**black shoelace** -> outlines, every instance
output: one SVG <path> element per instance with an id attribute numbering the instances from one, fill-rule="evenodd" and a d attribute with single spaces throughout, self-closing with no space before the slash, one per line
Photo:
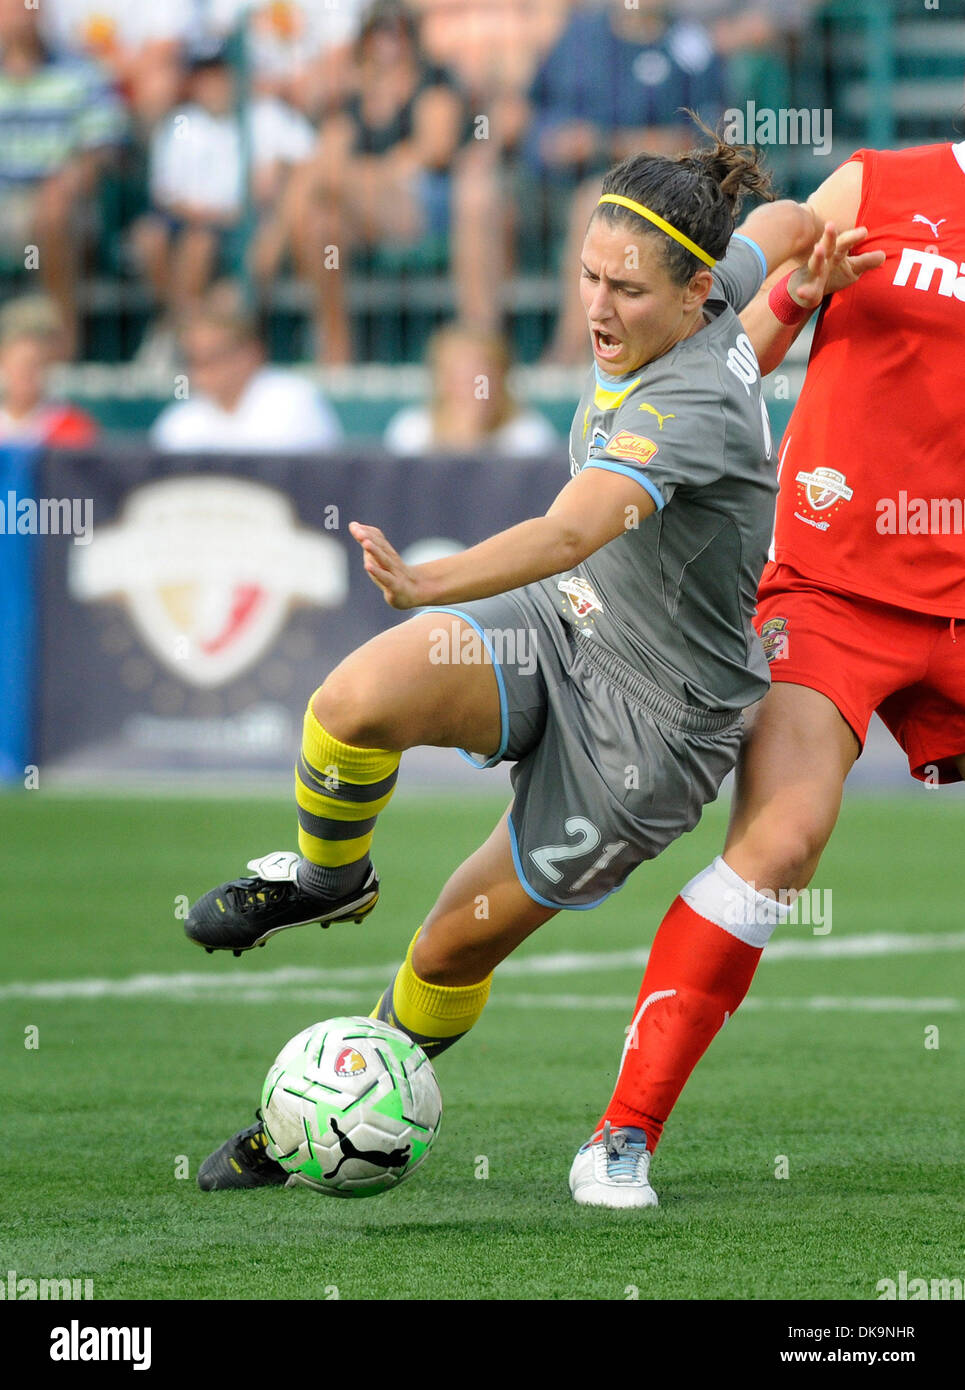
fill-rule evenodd
<path id="1" fill-rule="evenodd" d="M 226 888 L 225 894 L 234 909 L 244 914 L 266 907 L 280 906 L 299 894 L 298 886 L 289 881 L 275 883 L 258 879 L 252 880 L 240 880 Z"/>

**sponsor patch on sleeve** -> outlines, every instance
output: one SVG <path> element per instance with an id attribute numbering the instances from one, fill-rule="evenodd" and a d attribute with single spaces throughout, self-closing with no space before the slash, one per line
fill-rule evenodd
<path id="1" fill-rule="evenodd" d="M 761 626 L 760 635 L 766 659 L 769 663 L 775 660 L 786 659 L 789 653 L 789 642 L 788 621 L 786 617 L 780 616 L 769 619 Z"/>
<path id="2" fill-rule="evenodd" d="M 607 443 L 607 453 L 631 461 L 641 467 L 646 465 L 658 451 L 658 446 L 651 440 L 645 437 L 635 435 L 625 430 L 621 430 Z"/>

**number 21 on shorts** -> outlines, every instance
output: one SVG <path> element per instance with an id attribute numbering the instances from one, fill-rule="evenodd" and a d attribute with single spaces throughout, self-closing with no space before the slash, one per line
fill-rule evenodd
<path id="1" fill-rule="evenodd" d="M 564 823 L 564 830 L 568 836 L 580 837 L 572 844 L 544 846 L 530 852 L 530 858 L 543 875 L 552 883 L 560 883 L 564 873 L 556 867 L 559 862 L 578 858 L 591 853 L 599 846 L 602 838 L 598 828 L 586 818 L 581 816 L 571 816 Z M 608 866 L 611 861 L 627 844 L 623 839 L 608 843 L 590 866 L 570 887 L 571 892 L 579 891 L 598 873 Z"/>

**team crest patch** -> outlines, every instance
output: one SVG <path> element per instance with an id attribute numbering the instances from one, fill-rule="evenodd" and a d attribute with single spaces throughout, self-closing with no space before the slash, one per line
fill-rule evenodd
<path id="1" fill-rule="evenodd" d="M 583 617 L 595 610 L 603 612 L 603 605 L 590 584 L 585 579 L 578 577 L 570 577 L 558 581 L 558 589 L 566 595 L 574 612 L 577 617 Z"/>
<path id="2" fill-rule="evenodd" d="M 334 1067 L 335 1074 L 340 1077 L 351 1077 L 363 1073 L 367 1068 L 367 1064 L 361 1053 L 354 1048 L 346 1047 L 337 1056 Z"/>
<path id="3" fill-rule="evenodd" d="M 836 470 L 824 467 L 819 467 L 810 472 L 804 471 L 797 473 L 796 478 L 804 502 L 811 511 L 818 512 L 826 511 L 836 507 L 842 502 L 849 502 L 853 496 L 853 490 L 847 486 L 845 475 Z"/>
<path id="4" fill-rule="evenodd" d="M 788 652 L 788 619 L 784 617 L 776 617 L 766 621 L 761 627 L 760 634 L 765 656 L 769 663 L 775 660 L 786 659 Z"/>
<path id="5" fill-rule="evenodd" d="M 607 452 L 617 457 L 624 458 L 635 463 L 639 466 L 646 466 L 658 451 L 658 446 L 651 440 L 645 437 L 634 435 L 628 431 L 624 430 L 617 433 L 608 443 Z"/>

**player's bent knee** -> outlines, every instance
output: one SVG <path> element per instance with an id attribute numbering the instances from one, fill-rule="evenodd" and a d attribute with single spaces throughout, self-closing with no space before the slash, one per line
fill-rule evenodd
<path id="1" fill-rule="evenodd" d="M 348 674 L 339 666 L 325 681 L 312 697 L 311 708 L 322 727 L 340 742 L 357 747 L 392 748 L 394 732 L 391 709 L 387 709 L 384 682 L 376 682 L 361 673 Z"/>
<path id="2" fill-rule="evenodd" d="M 802 890 L 809 882 L 833 828 L 816 822 L 789 823 L 774 816 L 766 826 L 755 825 L 726 847 L 725 857 L 745 879 L 760 890 Z"/>
<path id="3" fill-rule="evenodd" d="M 413 970 L 418 978 L 427 984 L 452 987 L 458 987 L 481 982 L 490 972 L 488 968 L 474 969 L 473 952 L 433 941 L 431 934 L 422 931 L 414 944 L 411 961 Z M 479 977 L 470 979 L 466 975 Z"/>
<path id="4" fill-rule="evenodd" d="M 455 964 L 450 953 L 439 949 L 423 931 L 414 944 L 412 954 L 412 968 L 419 979 L 429 984 L 447 985 Z"/>

